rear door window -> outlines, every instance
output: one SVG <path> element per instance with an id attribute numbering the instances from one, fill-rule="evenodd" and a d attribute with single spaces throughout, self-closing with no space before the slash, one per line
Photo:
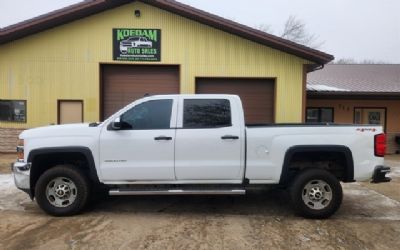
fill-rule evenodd
<path id="1" fill-rule="evenodd" d="M 209 128 L 224 127 L 228 127 L 232 126 L 231 117 L 231 109 L 229 100 L 223 99 L 186 99 L 184 101 L 183 128 Z"/>

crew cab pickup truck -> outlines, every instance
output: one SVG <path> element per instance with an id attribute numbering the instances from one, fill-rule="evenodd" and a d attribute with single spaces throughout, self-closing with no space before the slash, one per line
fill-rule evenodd
<path id="1" fill-rule="evenodd" d="M 153 42 L 146 39 L 148 38 L 144 37 L 130 37 L 129 39 L 121 41 L 120 44 L 120 49 L 121 53 L 125 54 L 128 53 L 128 49 L 131 48 L 150 48 L 153 46 Z"/>
<path id="2" fill-rule="evenodd" d="M 342 199 L 342 190 L 340 182 L 350 182 L 371 180 L 376 183 L 391 181 L 386 175 L 390 169 L 384 165 L 385 137 L 380 126 L 341 125 L 329 124 L 273 124 L 246 126 L 241 100 L 237 95 L 162 95 L 147 97 L 137 100 L 119 111 L 101 123 L 50 126 L 27 130 L 21 133 L 18 148 L 18 160 L 12 166 L 16 186 L 29 194 L 46 213 L 57 216 L 73 215 L 82 211 L 91 196 L 99 190 L 106 190 L 109 195 L 242 195 L 252 189 L 262 189 L 273 186 L 287 188 L 296 213 L 309 218 L 327 218 L 339 209 Z"/>

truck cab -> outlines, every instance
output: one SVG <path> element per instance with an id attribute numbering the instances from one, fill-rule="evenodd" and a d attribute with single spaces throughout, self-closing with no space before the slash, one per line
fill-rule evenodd
<path id="1" fill-rule="evenodd" d="M 143 99 L 117 113 L 111 119 L 109 125 L 102 127 L 100 135 L 100 168 L 102 179 L 105 183 L 121 183 L 154 181 L 166 183 L 180 182 L 178 183 L 241 183 L 244 176 L 244 166 L 245 128 L 241 103 L 237 96 L 205 95 L 161 96 Z"/>

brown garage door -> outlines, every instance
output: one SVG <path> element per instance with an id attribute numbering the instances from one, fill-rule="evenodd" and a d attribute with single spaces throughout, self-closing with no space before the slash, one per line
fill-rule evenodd
<path id="1" fill-rule="evenodd" d="M 146 94 L 154 95 L 155 94 L 175 94 L 179 93 L 179 66 L 152 66 L 130 65 L 102 65 L 102 118 L 105 119 L 123 107 L 137 99 L 141 98 Z"/>
<path id="2" fill-rule="evenodd" d="M 245 114 L 246 123 L 250 124 L 263 123 L 274 123 L 274 79 L 253 79 L 231 78 L 227 78 L 221 79 L 217 78 L 198 78 L 196 81 L 196 93 L 203 94 L 232 94 L 239 95 L 241 98 L 243 103 Z"/>

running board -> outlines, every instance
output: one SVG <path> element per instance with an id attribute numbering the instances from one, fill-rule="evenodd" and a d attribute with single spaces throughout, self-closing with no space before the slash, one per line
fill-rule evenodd
<path id="1" fill-rule="evenodd" d="M 225 190 L 184 190 L 180 189 L 160 190 L 123 190 L 115 189 L 109 191 L 109 195 L 113 196 L 144 195 L 245 195 L 246 191 L 246 190 L 239 189 Z"/>

